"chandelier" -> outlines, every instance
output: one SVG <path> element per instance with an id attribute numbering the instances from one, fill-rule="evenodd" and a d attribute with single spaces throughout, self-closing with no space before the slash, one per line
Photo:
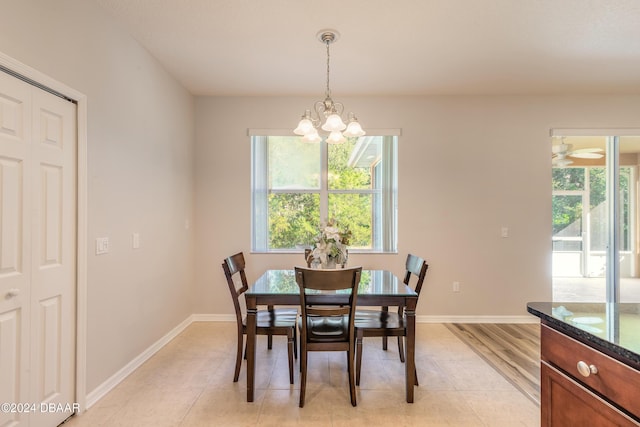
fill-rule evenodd
<path id="1" fill-rule="evenodd" d="M 325 96 L 324 101 L 317 101 L 314 105 L 314 115 L 308 108 L 303 115 L 294 132 L 295 134 L 303 136 L 303 140 L 309 142 L 318 142 L 322 140 L 318 132 L 318 128 L 330 133 L 326 140 L 329 143 L 343 143 L 346 137 L 355 137 L 364 136 L 365 132 L 362 128 L 354 114 L 349 111 L 347 119 L 348 124 L 345 124 L 342 117 L 344 107 L 342 103 L 336 102 L 331 98 L 330 81 L 330 45 L 338 40 L 339 34 L 336 30 L 321 30 L 317 35 L 318 39 L 326 45 L 327 57 L 327 72 Z"/>

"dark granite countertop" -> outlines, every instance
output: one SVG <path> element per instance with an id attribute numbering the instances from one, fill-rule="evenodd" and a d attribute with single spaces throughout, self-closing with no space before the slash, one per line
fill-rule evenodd
<path id="1" fill-rule="evenodd" d="M 640 303 L 620 303 L 616 304 L 604 303 L 573 303 L 551 302 L 529 302 L 527 306 L 527 311 L 541 319 L 542 323 L 547 325 L 636 369 L 640 369 Z"/>

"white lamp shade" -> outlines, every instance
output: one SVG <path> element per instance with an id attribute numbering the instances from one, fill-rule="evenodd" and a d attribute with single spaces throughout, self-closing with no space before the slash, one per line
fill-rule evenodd
<path id="1" fill-rule="evenodd" d="M 328 116 L 325 123 L 322 125 L 322 129 L 330 132 L 341 131 L 345 129 L 346 125 L 342 119 L 339 115 L 334 113 Z"/>
<path id="2" fill-rule="evenodd" d="M 296 128 L 293 132 L 298 135 L 306 135 L 313 131 L 317 132 L 314 127 L 311 121 L 312 120 L 306 119 L 308 118 L 304 118 L 302 119 L 301 119 Z"/>
<path id="3" fill-rule="evenodd" d="M 337 144 L 345 142 L 346 139 L 344 137 L 341 132 L 337 131 L 332 131 L 327 139 L 327 143 L 333 144 Z"/>
<path id="4" fill-rule="evenodd" d="M 357 137 L 364 136 L 366 133 L 362 128 L 358 121 L 357 120 L 353 120 L 351 121 L 350 121 L 344 133 L 344 136 L 349 137 Z"/>
<path id="5" fill-rule="evenodd" d="M 319 135 L 316 129 L 314 127 L 314 129 L 303 137 L 303 141 L 310 143 L 317 143 L 321 141 L 322 139 Z"/>

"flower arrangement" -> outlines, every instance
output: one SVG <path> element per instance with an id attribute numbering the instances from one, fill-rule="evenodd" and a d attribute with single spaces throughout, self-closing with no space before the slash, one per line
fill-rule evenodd
<path id="1" fill-rule="evenodd" d="M 326 268 L 335 268 L 335 264 L 346 264 L 348 256 L 347 248 L 353 233 L 346 227 L 342 228 L 334 218 L 325 223 L 321 224 L 320 231 L 314 240 L 314 248 L 311 254 L 315 264 L 320 264 Z"/>

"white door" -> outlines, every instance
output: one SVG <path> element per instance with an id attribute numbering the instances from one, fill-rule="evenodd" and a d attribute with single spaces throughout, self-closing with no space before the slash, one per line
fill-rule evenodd
<path id="1" fill-rule="evenodd" d="M 76 220 L 76 111 L 75 104 L 0 72 L 0 402 L 16 405 L 0 412 L 0 426 L 56 426 L 73 413 L 75 398 Z"/>

